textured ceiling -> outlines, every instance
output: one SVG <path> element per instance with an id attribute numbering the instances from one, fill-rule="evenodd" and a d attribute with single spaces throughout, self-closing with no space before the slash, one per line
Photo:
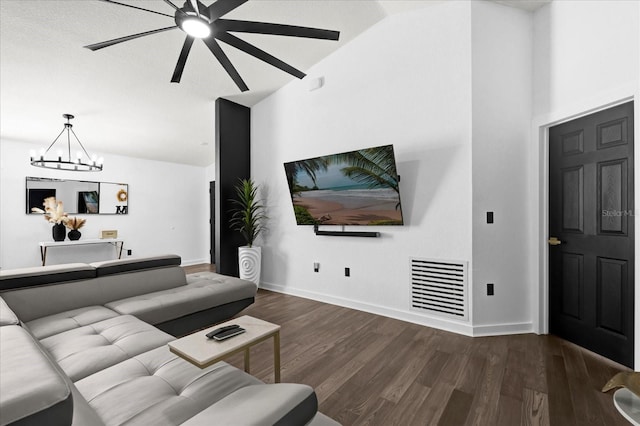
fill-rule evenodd
<path id="1" fill-rule="evenodd" d="M 185 36 L 180 29 L 153 35 L 92 52 L 82 46 L 127 35 L 173 25 L 173 19 L 95 0 L 0 0 L 0 138 L 8 140 L 35 143 L 42 147 L 51 142 L 62 128 L 62 113 L 75 114 L 74 130 L 90 152 L 107 153 L 205 166 L 214 162 L 214 100 L 221 96 L 249 107 L 295 78 L 256 59 L 221 43 L 223 48 L 252 91 L 242 94 L 201 41 L 195 43 L 190 55 L 180 84 L 169 83 Z M 404 0 L 295 0 L 251 0 L 225 16 L 226 18 L 271 22 L 340 30 L 340 42 L 251 34 L 236 35 L 304 71 L 389 14 L 440 3 L 436 1 Z M 119 0 L 122 2 L 170 14 L 173 10 L 161 0 Z M 525 8 L 540 1 L 515 1 L 507 2 Z"/>

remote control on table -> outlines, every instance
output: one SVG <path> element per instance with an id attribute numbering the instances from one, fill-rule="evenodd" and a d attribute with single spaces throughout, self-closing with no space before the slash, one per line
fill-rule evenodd
<path id="1" fill-rule="evenodd" d="M 232 330 L 240 328 L 240 326 L 235 324 L 234 324 L 226 326 L 215 329 L 210 332 L 206 334 L 206 337 L 210 339 L 214 338 L 215 335 Z"/>
<path id="2" fill-rule="evenodd" d="M 213 336 L 213 338 L 217 341 L 221 341 L 232 337 L 245 332 L 246 330 L 243 328 L 237 327 L 239 328 L 230 329 L 219 333 Z"/>

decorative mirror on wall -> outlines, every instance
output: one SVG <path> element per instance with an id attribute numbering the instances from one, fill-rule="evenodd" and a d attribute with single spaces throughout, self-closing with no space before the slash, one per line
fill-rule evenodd
<path id="1" fill-rule="evenodd" d="M 32 214 L 31 209 L 35 207 L 42 208 L 44 199 L 48 197 L 54 197 L 58 200 L 63 202 L 65 212 L 69 214 L 128 214 L 128 184 L 101 182 L 81 181 L 31 177 L 26 177 L 26 214 Z"/>

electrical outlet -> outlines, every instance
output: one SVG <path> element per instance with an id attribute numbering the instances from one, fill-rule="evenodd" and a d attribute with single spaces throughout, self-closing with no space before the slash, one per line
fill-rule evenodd
<path id="1" fill-rule="evenodd" d="M 345 277 L 350 277 L 350 269 L 349 267 L 345 267 Z"/>
<path id="2" fill-rule="evenodd" d="M 494 294 L 494 284 L 492 283 L 488 283 L 487 286 L 487 295 L 489 296 L 493 296 Z"/>
<path id="3" fill-rule="evenodd" d="M 132 249 L 128 249 L 127 252 L 127 256 L 131 256 L 132 254 Z"/>
<path id="4" fill-rule="evenodd" d="M 489 211 L 489 212 L 486 213 L 486 219 L 488 224 L 493 224 L 494 222 L 494 212 Z"/>
<path id="5" fill-rule="evenodd" d="M 319 264 L 318 262 L 314 262 L 313 266 L 314 268 L 314 272 L 319 272 Z"/>

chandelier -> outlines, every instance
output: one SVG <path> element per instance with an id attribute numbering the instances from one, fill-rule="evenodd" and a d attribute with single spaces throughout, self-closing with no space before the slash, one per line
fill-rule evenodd
<path id="1" fill-rule="evenodd" d="M 41 149 L 37 156 L 35 150 L 30 150 L 30 161 L 32 166 L 58 170 L 81 171 L 102 171 L 104 159 L 102 157 L 98 159 L 96 155 L 90 156 L 72 129 L 73 125 L 69 121 L 75 117 L 70 114 L 62 114 L 67 121 L 64 125 L 63 129 L 45 151 Z M 66 132 L 66 150 L 58 149 L 56 156 L 47 158 L 49 152 L 64 133 Z M 71 136 L 72 134 L 82 150 L 77 151 L 75 159 L 72 160 L 71 151 Z"/>

